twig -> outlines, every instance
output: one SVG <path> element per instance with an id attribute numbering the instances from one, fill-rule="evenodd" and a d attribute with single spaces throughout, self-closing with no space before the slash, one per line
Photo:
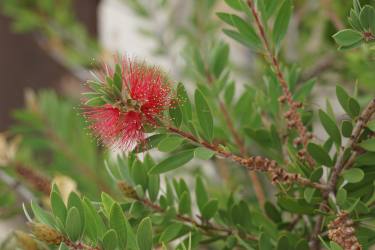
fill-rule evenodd
<path id="1" fill-rule="evenodd" d="M 332 53 L 328 53 L 330 54 L 326 55 L 319 60 L 312 68 L 304 73 L 299 81 L 299 83 L 302 83 L 321 74 L 326 71 L 330 69 L 335 61 L 336 57 L 336 55 Z"/>
<path id="2" fill-rule="evenodd" d="M 222 101 L 219 101 L 220 109 L 223 114 L 226 121 L 228 127 L 242 156 L 246 156 L 247 155 L 247 151 L 245 145 L 244 140 L 241 139 L 235 128 L 231 118 L 227 109 Z M 249 172 L 249 175 L 251 179 L 254 189 L 255 194 L 260 205 L 262 207 L 265 201 L 265 198 L 264 191 L 258 177 L 255 172 Z"/>
<path id="3" fill-rule="evenodd" d="M 352 132 L 352 134 L 350 138 L 347 143 L 341 151 L 337 159 L 336 163 L 334 167 L 332 176 L 329 184 L 331 189 L 331 191 L 333 191 L 336 185 L 338 177 L 345 166 L 345 162 L 344 155 L 345 151 L 353 147 L 354 144 L 356 144 L 359 138 L 362 131 L 365 127 L 367 123 L 375 112 L 375 97 L 368 105 L 363 112 L 359 118 Z"/>
<path id="4" fill-rule="evenodd" d="M 324 9 L 327 16 L 331 21 L 334 25 L 337 30 L 341 30 L 345 28 L 345 26 L 341 20 L 332 9 L 332 4 L 330 0 L 321 0 L 321 2 L 323 9 Z"/>
<path id="5" fill-rule="evenodd" d="M 69 239 L 66 237 L 64 237 L 63 240 L 64 244 L 70 248 L 68 249 L 75 250 L 101 250 L 101 248 L 97 246 L 95 247 L 87 245 L 82 242 L 74 242 Z"/>
<path id="6" fill-rule="evenodd" d="M 332 171 L 333 172 L 328 183 L 328 189 L 324 192 L 323 197 L 323 201 L 320 206 L 320 209 L 324 209 L 328 203 L 328 198 L 330 193 L 334 193 L 335 191 L 338 179 L 343 169 L 354 161 L 357 154 L 355 150 L 346 162 L 344 157 L 347 150 L 349 150 L 357 143 L 362 131 L 365 127 L 367 123 L 375 112 L 375 97 L 368 105 L 364 110 L 358 119 L 356 124 L 353 130 L 350 138 L 346 144 L 342 149 L 339 154 L 337 158 L 336 163 Z M 323 217 L 321 214 L 318 218 L 312 235 L 310 244 L 312 249 L 319 249 L 320 241 L 319 243 L 318 235 L 320 234 L 322 227 Z"/>
<path id="7" fill-rule="evenodd" d="M 42 113 L 38 110 L 36 110 L 35 113 L 43 122 L 46 126 L 46 130 L 44 131 L 44 135 L 48 138 L 55 143 L 55 144 L 68 159 L 72 161 L 81 172 L 86 174 L 96 182 L 103 191 L 109 192 L 110 188 L 100 176 L 98 176 L 96 172 L 92 170 L 91 166 L 90 166 L 83 162 L 78 158 L 77 157 L 71 149 L 61 138 L 55 131 L 51 126 L 49 122 Z"/>
<path id="8" fill-rule="evenodd" d="M 242 139 L 241 138 L 235 127 L 232 119 L 227 108 L 223 101 L 219 100 L 218 98 L 219 107 L 224 117 L 224 119 L 231 134 L 242 156 L 247 156 L 247 152 L 244 140 Z M 265 195 L 261 183 L 258 178 L 258 177 L 255 172 L 249 172 L 249 175 L 251 179 L 256 197 L 260 205 L 260 207 L 262 207 L 265 201 Z M 214 81 L 213 77 L 208 70 L 206 73 L 206 78 L 209 84 L 212 85 Z"/>
<path id="9" fill-rule="evenodd" d="M 194 143 L 207 148 L 213 151 L 218 155 L 222 157 L 226 158 L 240 165 L 244 166 L 247 170 L 252 171 L 267 172 L 271 174 L 273 182 L 288 183 L 292 183 L 296 182 L 303 186 L 310 186 L 318 189 L 323 191 L 327 189 L 327 186 L 324 184 L 313 182 L 306 178 L 305 178 L 298 174 L 294 173 L 289 173 L 279 166 L 277 162 L 260 156 L 252 156 L 244 158 L 236 155 L 230 152 L 225 150 L 220 146 L 203 141 L 197 138 L 193 135 L 189 133 L 182 131 L 177 128 L 171 127 L 167 127 L 170 132 L 177 134 L 189 140 Z"/>
<path id="10" fill-rule="evenodd" d="M 303 148 L 300 152 L 299 156 L 305 156 L 307 161 L 311 167 L 314 165 L 314 161 L 307 151 L 307 145 L 311 138 L 311 134 L 307 130 L 302 121 L 300 114 L 298 113 L 298 109 L 301 108 L 301 104 L 293 100 L 292 94 L 289 89 L 288 85 L 280 66 L 278 59 L 272 49 L 266 36 L 265 30 L 263 25 L 260 20 L 259 15 L 253 2 L 253 0 L 247 0 L 247 3 L 250 9 L 255 20 L 255 24 L 258 30 L 259 35 L 261 39 L 268 58 L 271 63 L 273 70 L 274 70 L 279 83 L 280 84 L 284 95 L 280 99 L 281 102 L 287 102 L 289 107 L 289 111 L 285 114 L 288 114 L 285 116 L 288 122 L 288 127 L 292 128 L 293 127 L 297 129 Z"/>
<path id="11" fill-rule="evenodd" d="M 49 196 L 51 191 L 51 183 L 49 179 L 35 171 L 34 169 L 26 167 L 20 163 L 15 163 L 14 166 L 16 173 L 21 176 L 29 183 L 38 191 L 43 193 L 44 195 Z"/>
<path id="12" fill-rule="evenodd" d="M 203 224 L 197 221 L 190 217 L 180 214 L 176 214 L 176 219 L 182 222 L 188 223 L 200 229 L 204 232 L 208 234 L 212 231 L 222 232 L 229 236 L 230 235 L 239 234 L 236 230 L 228 228 L 220 227 L 221 226 L 210 224 L 212 223 Z M 158 205 L 153 203 L 149 200 L 144 198 L 136 198 L 146 206 L 157 212 L 165 212 L 163 208 L 162 208 Z M 241 237 L 247 240 L 258 241 L 257 237 L 252 235 L 247 234 L 242 236 Z"/>

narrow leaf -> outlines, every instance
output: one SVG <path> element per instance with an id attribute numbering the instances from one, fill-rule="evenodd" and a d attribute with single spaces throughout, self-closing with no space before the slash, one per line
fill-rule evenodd
<path id="1" fill-rule="evenodd" d="M 182 166 L 188 162 L 193 158 L 194 154 L 194 150 L 186 150 L 175 154 L 164 160 L 152 168 L 150 169 L 149 174 L 159 174 L 167 172 L 173 170 Z"/>

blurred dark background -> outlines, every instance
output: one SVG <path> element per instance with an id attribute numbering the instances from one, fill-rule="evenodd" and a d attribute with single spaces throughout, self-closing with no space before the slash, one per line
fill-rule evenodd
<path id="1" fill-rule="evenodd" d="M 3 15 L 0 10 L 0 132 L 8 128 L 11 122 L 11 111 L 23 105 L 24 93 L 25 88 L 39 89 L 42 88 L 51 88 L 60 89 L 61 78 L 65 78 L 74 77 L 43 50 L 37 43 L 31 34 L 24 34 L 14 33 L 11 28 L 11 22 L 10 18 Z M 97 36 L 97 8 L 100 0 L 80 0 L 74 1 L 74 10 L 80 22 L 85 25 L 91 35 Z"/>

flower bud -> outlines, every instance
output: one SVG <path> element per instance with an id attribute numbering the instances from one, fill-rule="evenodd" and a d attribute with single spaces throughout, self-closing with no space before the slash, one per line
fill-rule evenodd
<path id="1" fill-rule="evenodd" d="M 58 245 L 62 242 L 64 237 L 56 230 L 44 224 L 38 223 L 30 223 L 31 230 L 33 235 L 39 240 L 44 242 L 48 244 Z"/>

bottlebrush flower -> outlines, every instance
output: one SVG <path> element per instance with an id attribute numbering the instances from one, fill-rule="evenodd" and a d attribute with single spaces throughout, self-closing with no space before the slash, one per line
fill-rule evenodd
<path id="1" fill-rule="evenodd" d="M 84 115 L 90 123 L 90 127 L 93 132 L 105 145 L 125 150 L 127 150 L 145 140 L 145 127 L 153 126 L 157 126 L 160 120 L 164 120 L 164 112 L 170 108 L 172 104 L 171 87 L 170 83 L 166 76 L 157 68 L 148 66 L 143 63 L 139 63 L 126 58 L 122 60 L 121 64 L 117 64 L 114 69 L 105 64 L 103 75 L 95 81 L 88 82 L 89 87 L 94 91 L 85 94 L 89 98 L 84 109 Z"/>

